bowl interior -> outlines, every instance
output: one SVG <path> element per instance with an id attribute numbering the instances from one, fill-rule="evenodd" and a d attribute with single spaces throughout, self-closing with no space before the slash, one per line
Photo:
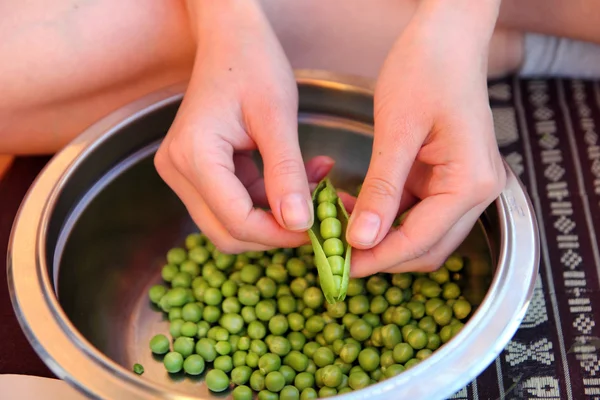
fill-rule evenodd
<path id="1" fill-rule="evenodd" d="M 167 375 L 160 360 L 151 354 L 148 347 L 149 338 L 158 333 L 168 333 L 168 321 L 152 308 L 147 297 L 147 288 L 160 281 L 160 270 L 165 262 L 165 254 L 168 249 L 180 244 L 184 237 L 195 229 L 183 205 L 155 171 L 152 158 L 174 115 L 174 108 L 165 107 L 123 128 L 119 134 L 97 146 L 87 161 L 94 168 L 76 168 L 63 190 L 49 228 L 55 235 L 49 235 L 47 244 L 51 278 L 60 303 L 70 321 L 89 343 L 117 364 L 130 371 L 134 363 L 142 363 L 146 372 L 139 378 L 170 386 L 179 391 L 202 397 L 210 396 L 200 379 Z M 372 127 L 352 118 L 334 117 L 308 111 L 299 115 L 299 133 L 301 148 L 305 159 L 322 154 L 332 156 L 337 162 L 331 176 L 334 184 L 341 189 L 353 191 L 362 180 L 369 164 L 372 145 Z M 491 205 L 459 250 L 471 259 L 466 271 L 464 294 L 474 305 L 481 302 L 493 278 L 499 246 L 496 207 Z M 118 141 L 120 156 L 109 157 Z"/>

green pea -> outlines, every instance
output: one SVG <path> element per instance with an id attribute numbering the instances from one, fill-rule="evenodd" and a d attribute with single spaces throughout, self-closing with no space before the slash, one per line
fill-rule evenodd
<path id="1" fill-rule="evenodd" d="M 251 341 L 250 350 L 251 351 L 261 356 L 267 353 L 268 349 L 266 343 L 261 340 L 255 339 Z"/>
<path id="2" fill-rule="evenodd" d="M 324 327 L 323 332 L 324 337 L 325 341 L 329 344 L 333 343 L 336 339 L 342 339 L 344 334 L 344 327 L 336 323 L 329 323 Z"/>
<path id="3" fill-rule="evenodd" d="M 283 296 L 292 296 L 292 293 L 288 285 L 284 284 L 280 284 L 277 289 L 276 297 L 279 298 Z"/>
<path id="4" fill-rule="evenodd" d="M 291 330 L 295 332 L 299 332 L 303 329 L 305 324 L 305 320 L 304 316 L 298 313 L 290 313 L 287 317 L 288 325 Z"/>
<path id="5" fill-rule="evenodd" d="M 402 341 L 402 335 L 400 329 L 397 325 L 390 324 L 383 327 L 381 331 L 383 345 L 388 349 L 393 349 L 396 345 Z"/>
<path id="6" fill-rule="evenodd" d="M 314 375 L 306 372 L 302 372 L 298 374 L 297 374 L 294 381 L 294 385 L 301 391 L 307 388 L 312 387 L 313 387 L 315 382 Z"/>
<path id="7" fill-rule="evenodd" d="M 211 369 L 207 374 L 205 380 L 207 386 L 210 391 L 215 392 L 222 392 L 226 390 L 229 386 L 229 378 L 225 372 L 221 370 L 217 369 Z"/>
<path id="8" fill-rule="evenodd" d="M 267 353 L 260 357 L 258 362 L 258 366 L 261 373 L 264 375 L 268 374 L 270 372 L 279 370 L 281 365 L 281 359 L 278 355 L 271 353 Z"/>
<path id="9" fill-rule="evenodd" d="M 427 348 L 433 351 L 439 348 L 441 344 L 441 340 L 439 335 L 435 333 L 428 333 L 427 336 Z"/>
<path id="10" fill-rule="evenodd" d="M 348 308 L 349 312 L 356 315 L 360 315 L 364 314 L 368 312 L 370 306 L 368 298 L 364 295 L 357 295 L 350 298 L 348 302 Z"/>
<path id="11" fill-rule="evenodd" d="M 177 373 L 182 370 L 184 360 L 183 356 L 179 352 L 173 351 L 174 352 L 169 352 L 164 356 L 163 361 L 166 370 L 170 373 Z"/>
<path id="12" fill-rule="evenodd" d="M 254 391 L 260 391 L 264 389 L 265 389 L 265 378 L 263 374 L 261 374 L 259 370 L 255 370 L 251 375 L 249 380 L 250 386 Z"/>
<path id="13" fill-rule="evenodd" d="M 286 385 L 281 391 L 279 395 L 279 400 L 297 400 L 300 398 L 300 394 L 299 389 L 295 387 L 290 385 Z"/>
<path id="14" fill-rule="evenodd" d="M 305 305 L 310 308 L 316 309 L 322 306 L 324 301 L 324 296 L 320 288 L 314 287 L 310 287 L 304 292 L 303 299 Z"/>
<path id="15" fill-rule="evenodd" d="M 232 392 L 232 394 L 233 400 L 252 400 L 253 396 L 253 393 L 251 388 L 245 385 L 240 385 L 235 388 Z"/>
<path id="16" fill-rule="evenodd" d="M 399 364 L 404 364 L 414 356 L 414 349 L 407 343 L 398 343 L 394 348 L 392 353 L 394 361 Z"/>
<path id="17" fill-rule="evenodd" d="M 370 377 L 366 373 L 362 371 L 357 371 L 359 372 L 354 372 L 349 375 L 348 383 L 349 387 L 354 390 L 358 390 L 367 387 L 370 383 Z"/>
<path id="18" fill-rule="evenodd" d="M 379 315 L 368 312 L 370 313 L 363 314 L 362 319 L 366 322 L 373 327 L 378 327 L 381 323 L 381 319 Z"/>
<path id="19" fill-rule="evenodd" d="M 326 239 L 323 243 L 322 247 L 324 252 L 327 257 L 336 256 L 334 255 L 341 256 L 344 254 L 344 245 L 342 241 L 338 238 L 332 237 L 333 238 Z"/>
<path id="20" fill-rule="evenodd" d="M 450 277 L 449 271 L 446 267 L 442 266 L 436 271 L 430 272 L 428 275 L 429 278 L 440 285 L 445 283 L 449 281 Z"/>
<path id="21" fill-rule="evenodd" d="M 394 310 L 394 311 L 392 315 L 392 322 L 397 325 L 401 327 L 407 325 L 410 320 L 412 317 L 412 312 L 407 308 L 400 306 Z"/>
<path id="22" fill-rule="evenodd" d="M 213 364 L 214 368 L 219 369 L 227 373 L 233 370 L 233 363 L 231 357 L 227 355 L 223 355 L 221 356 L 220 356 L 215 359 Z"/>
<path id="23" fill-rule="evenodd" d="M 178 337 L 173 344 L 173 350 L 181 354 L 184 358 L 190 356 L 194 351 L 194 340 L 189 337 Z"/>
<path id="24" fill-rule="evenodd" d="M 337 201 L 338 197 L 336 192 L 333 188 L 329 186 L 325 186 L 319 193 L 317 197 L 318 204 L 327 202 L 330 203 L 334 203 Z"/>
<path id="25" fill-rule="evenodd" d="M 442 289 L 437 282 L 430 280 L 425 280 L 422 284 L 420 291 L 425 297 L 430 298 L 437 298 L 440 294 L 442 291 Z"/>
<path id="26" fill-rule="evenodd" d="M 302 277 L 306 275 L 307 269 L 306 263 L 302 259 L 298 258 L 291 258 L 287 261 L 286 266 L 289 276 L 296 277 Z"/>
<path id="27" fill-rule="evenodd" d="M 185 240 L 185 245 L 188 250 L 190 250 L 196 247 L 202 246 L 204 243 L 204 237 L 199 233 L 192 233 L 187 236 Z"/>
<path id="28" fill-rule="evenodd" d="M 337 390 L 334 388 L 332 388 L 324 386 L 319 391 L 319 398 L 324 398 L 331 397 L 337 395 Z"/>
<path id="29" fill-rule="evenodd" d="M 277 305 L 279 313 L 286 315 L 296 311 L 296 301 L 292 296 L 284 295 L 286 296 L 282 296 L 277 299 Z"/>
<path id="30" fill-rule="evenodd" d="M 149 298 L 152 303 L 157 304 L 158 304 L 163 296 L 167 293 L 167 289 L 165 286 L 161 285 L 154 285 L 149 289 L 148 294 Z"/>
<path id="31" fill-rule="evenodd" d="M 315 332 L 313 333 L 321 332 L 325 326 L 325 322 L 322 317 L 318 315 L 314 315 L 307 320 L 305 324 L 305 328 L 310 332 Z"/>
<path id="32" fill-rule="evenodd" d="M 405 367 L 399 364 L 393 364 L 386 368 L 385 372 L 385 376 L 386 378 L 390 378 L 399 374 L 405 371 Z"/>
<path id="33" fill-rule="evenodd" d="M 251 352 L 249 352 L 246 357 L 246 365 L 254 369 L 258 367 L 258 364 L 260 357 L 257 353 Z"/>
<path id="34" fill-rule="evenodd" d="M 381 276 L 377 275 L 373 275 L 367 280 L 366 284 L 366 288 L 369 293 L 375 296 L 383 295 L 389 286 L 387 280 Z"/>
<path id="35" fill-rule="evenodd" d="M 173 307 L 169 310 L 168 315 L 169 321 L 173 321 L 178 319 L 182 319 L 182 308 L 178 307 Z"/>
<path id="36" fill-rule="evenodd" d="M 310 308 L 304 308 L 302 311 L 302 315 L 305 319 L 309 318 L 314 315 L 315 315 L 315 313 L 314 309 Z"/>
<path id="37" fill-rule="evenodd" d="M 203 338 L 196 343 L 195 348 L 195 352 L 203 358 L 206 362 L 212 362 L 217 357 L 217 353 L 214 346 L 209 339 Z"/>
<path id="38" fill-rule="evenodd" d="M 241 311 L 241 315 L 244 320 L 245 323 L 248 324 L 252 322 L 257 320 L 256 314 L 255 312 L 255 308 L 250 306 L 244 306 Z"/>
<path id="39" fill-rule="evenodd" d="M 370 312 L 374 314 L 382 314 L 389 307 L 389 303 L 387 301 L 384 296 L 378 295 L 372 298 L 370 305 Z"/>
<path id="40" fill-rule="evenodd" d="M 191 337 L 189 338 L 194 337 L 197 335 L 198 331 L 198 327 L 196 323 L 189 321 L 182 323 L 182 325 L 180 331 L 182 336 Z"/>
<path id="41" fill-rule="evenodd" d="M 278 392 L 282 390 L 285 385 L 285 379 L 283 375 L 278 371 L 272 371 L 267 374 L 265 378 L 265 385 L 267 389 L 272 392 Z"/>
<path id="42" fill-rule="evenodd" d="M 461 292 L 459 287 L 456 283 L 452 282 L 448 282 L 443 285 L 442 297 L 445 299 L 457 299 L 460 295 Z"/>
<path id="43" fill-rule="evenodd" d="M 245 351 L 238 350 L 233 353 L 232 360 L 233 366 L 236 367 L 242 366 L 246 365 L 246 362 L 247 352 Z"/>
<path id="44" fill-rule="evenodd" d="M 185 289 L 181 287 L 176 287 L 169 290 L 161 300 L 166 299 L 166 300 L 170 307 L 181 307 L 186 304 L 187 297 L 187 293 Z"/>
<path id="45" fill-rule="evenodd" d="M 358 341 L 364 341 L 368 339 L 371 335 L 373 330 L 372 326 L 362 319 L 359 319 L 353 323 L 350 329 L 350 333 L 351 337 Z"/>
<path id="46" fill-rule="evenodd" d="M 452 317 L 452 309 L 448 306 L 444 304 L 437 307 L 433 314 L 433 318 L 438 325 L 443 326 L 450 324 Z"/>
<path id="47" fill-rule="evenodd" d="M 364 293 L 365 288 L 365 284 L 363 279 L 355 278 L 349 279 L 347 291 L 347 296 L 350 297 L 356 296 Z"/>
<path id="48" fill-rule="evenodd" d="M 418 326 L 419 328 L 427 333 L 433 333 L 437 332 L 437 325 L 433 317 L 429 316 L 425 316 L 418 322 Z"/>
<path id="49" fill-rule="evenodd" d="M 303 350 L 303 354 L 312 359 L 314 357 L 314 353 L 322 346 L 317 343 L 318 342 L 309 342 L 304 345 Z"/>
<path id="50" fill-rule="evenodd" d="M 336 218 L 331 217 L 325 219 L 321 221 L 320 226 L 320 233 L 323 239 L 326 240 L 332 238 L 340 238 L 342 231 L 342 226 L 340 221 Z M 342 246 L 343 249 L 343 243 Z"/>
<path id="51" fill-rule="evenodd" d="M 351 364 L 356 360 L 361 349 L 360 345 L 355 343 L 346 343 L 342 348 L 340 352 L 340 358 L 346 363 Z"/>
<path id="52" fill-rule="evenodd" d="M 292 350 L 284 358 L 283 363 L 291 367 L 297 372 L 301 372 L 305 371 L 308 366 L 308 359 L 306 355 L 299 352 L 300 351 Z"/>
<path id="53" fill-rule="evenodd" d="M 425 314 L 429 316 L 433 316 L 433 314 L 438 307 L 445 304 L 443 300 L 439 298 L 431 298 L 433 299 L 428 299 L 425 304 Z"/>
<path id="54" fill-rule="evenodd" d="M 185 272 L 179 272 L 172 278 L 171 285 L 174 288 L 179 287 L 183 288 L 187 288 L 191 287 L 192 277 L 189 273 Z"/>
<path id="55" fill-rule="evenodd" d="M 383 372 L 380 367 L 370 373 L 371 379 L 375 380 L 376 381 L 380 381 L 385 377 Z"/>
<path id="56" fill-rule="evenodd" d="M 268 390 L 263 390 L 258 393 L 257 398 L 259 400 L 278 400 L 279 396 L 278 397 L 278 393 L 274 393 Z"/>
<path id="57" fill-rule="evenodd" d="M 300 400 L 311 400 L 316 399 L 318 398 L 318 394 L 314 388 L 310 387 L 311 388 L 306 388 L 303 390 L 302 391 L 300 396 Z"/>
<path id="58" fill-rule="evenodd" d="M 281 284 L 286 282 L 288 278 L 288 274 L 286 269 L 283 265 L 279 264 L 271 264 L 266 268 L 265 272 L 267 277 L 271 278 L 273 280 L 277 283 Z"/>
<path id="59" fill-rule="evenodd" d="M 218 341 L 215 345 L 215 349 L 218 354 L 221 355 L 227 355 L 231 353 L 232 349 L 231 345 L 229 342 L 225 341 Z"/>
<path id="60" fill-rule="evenodd" d="M 322 380 L 324 385 L 331 388 L 335 388 L 339 386 L 342 382 L 342 378 L 343 374 L 341 370 L 338 366 L 334 365 L 328 365 L 323 367 L 322 376 Z"/>
<path id="61" fill-rule="evenodd" d="M 249 284 L 255 284 L 263 275 L 263 268 L 257 265 L 252 264 L 244 265 L 240 271 L 240 278 L 244 283 Z"/>
<path id="62" fill-rule="evenodd" d="M 203 264 L 207 262 L 210 257 L 210 254 L 208 250 L 204 247 L 195 247 L 188 252 L 188 258 L 198 264 Z"/>
<path id="63" fill-rule="evenodd" d="M 276 354 L 280 356 L 284 356 L 288 354 L 291 350 L 291 346 L 287 338 L 280 336 L 275 336 L 271 342 L 268 347 L 271 352 Z"/>
<path id="64" fill-rule="evenodd" d="M 293 295 L 298 298 L 302 298 L 304 293 L 309 286 L 307 281 L 304 278 L 300 277 L 295 279 L 290 283 L 290 289 Z"/>
<path id="65" fill-rule="evenodd" d="M 313 360 L 318 367 L 323 367 L 327 365 L 333 364 L 334 360 L 334 355 L 333 351 L 326 347 L 322 346 L 315 351 L 313 355 Z"/>
<path id="66" fill-rule="evenodd" d="M 195 262 L 191 260 L 187 260 L 182 263 L 180 267 L 180 271 L 186 273 L 190 275 L 192 279 L 196 277 L 200 274 L 200 269 L 199 265 Z"/>
<path id="67" fill-rule="evenodd" d="M 221 288 L 224 283 L 228 280 L 226 275 L 221 271 L 217 270 L 216 270 L 210 274 L 206 279 L 209 284 L 210 287 L 215 288 Z"/>
<path id="68" fill-rule="evenodd" d="M 387 289 L 384 295 L 384 296 L 386 300 L 390 305 L 395 306 L 399 305 L 403 300 L 403 294 L 401 289 L 397 287 L 393 286 Z"/>
<path id="69" fill-rule="evenodd" d="M 445 262 L 444 265 L 449 271 L 453 272 L 457 272 L 463 269 L 464 265 L 464 261 L 463 257 L 457 254 L 452 254 L 454 255 L 449 256 Z"/>
<path id="70" fill-rule="evenodd" d="M 425 348 L 418 351 L 415 356 L 418 359 L 422 361 L 429 357 L 432 353 L 432 350 Z"/>
<path id="71" fill-rule="evenodd" d="M 150 342 L 150 347 L 151 351 L 155 354 L 164 354 L 168 352 L 170 347 L 170 341 L 165 335 L 161 334 L 156 334 L 158 335 L 153 336 Z"/>
<path id="72" fill-rule="evenodd" d="M 289 258 L 288 254 L 282 251 L 278 251 L 280 252 L 275 253 L 272 258 L 271 261 L 272 264 L 279 264 L 283 265 L 286 264 L 286 263 Z"/>
<path id="73" fill-rule="evenodd" d="M 392 277 L 392 284 L 397 287 L 401 289 L 406 289 L 410 287 L 412 283 L 413 279 L 412 275 L 409 273 L 397 273 L 399 274 L 394 274 Z"/>
<path id="74" fill-rule="evenodd" d="M 427 344 L 428 338 L 427 340 L 427 335 L 423 330 L 416 328 L 411 331 L 408 335 L 406 341 L 409 344 L 415 349 L 419 350 L 425 348 Z"/>
<path id="75" fill-rule="evenodd" d="M 337 210 L 336 205 L 330 202 L 321 202 L 317 207 L 317 217 L 319 221 L 323 221 L 329 218 L 337 218 Z"/>
<path id="76" fill-rule="evenodd" d="M 246 306 L 255 306 L 260 300 L 260 293 L 259 289 L 255 286 L 249 285 L 245 285 L 240 287 L 238 291 L 238 299 L 240 303 Z"/>
<path id="77" fill-rule="evenodd" d="M 358 357 L 359 366 L 360 365 L 364 371 L 369 372 L 373 371 L 379 367 L 380 361 L 379 355 L 377 351 L 373 348 L 366 348 L 361 350 Z"/>
<path id="78" fill-rule="evenodd" d="M 454 303 L 452 307 L 454 314 L 455 315 L 457 319 L 461 320 L 465 318 L 470 314 L 472 309 L 471 304 L 467 301 L 463 299 L 457 299 L 455 303 Z"/>
<path id="79" fill-rule="evenodd" d="M 289 385 L 293 383 L 296 376 L 296 371 L 294 371 L 294 369 L 287 365 L 282 365 L 279 369 L 279 371 L 284 377 L 286 385 Z"/>
<path id="80" fill-rule="evenodd" d="M 425 313 L 425 307 L 423 303 L 414 301 L 411 301 L 406 304 L 406 308 L 407 308 L 411 311 L 412 317 L 413 318 L 418 320 L 419 319 L 423 317 Z"/>
<path id="81" fill-rule="evenodd" d="M 269 330 L 272 334 L 277 335 L 283 335 L 288 329 L 288 320 L 285 316 L 281 315 L 276 315 L 272 318 L 271 318 L 268 324 Z"/>
<path id="82" fill-rule="evenodd" d="M 316 341 L 322 346 L 327 346 L 327 342 L 326 342 L 322 333 L 319 333 L 315 338 Z"/>
<path id="83" fill-rule="evenodd" d="M 306 342 L 306 337 L 299 332 L 290 332 L 287 337 L 288 340 L 290 344 L 292 350 L 296 350 L 298 351 L 302 350 Z"/>
<path id="84" fill-rule="evenodd" d="M 186 321 L 190 321 L 196 323 L 200 321 L 202 317 L 202 308 L 196 303 L 189 303 L 185 304 L 181 310 L 181 317 Z"/>
<path id="85" fill-rule="evenodd" d="M 183 369 L 187 375 L 200 375 L 204 372 L 205 366 L 205 361 L 200 355 L 196 354 L 192 354 L 187 357 L 183 363 Z"/>
<path id="86" fill-rule="evenodd" d="M 201 321 L 197 323 L 197 332 L 196 336 L 199 338 L 203 338 L 207 337 L 207 334 L 210 328 L 210 324 L 209 324 L 205 321 Z"/>
<path id="87" fill-rule="evenodd" d="M 405 368 L 408 369 L 414 366 L 420 362 L 420 360 L 413 358 L 405 363 Z"/>
<path id="88" fill-rule="evenodd" d="M 218 307 L 210 305 L 209 305 L 204 308 L 203 314 L 203 318 L 206 322 L 213 323 L 217 322 L 221 316 L 221 311 Z"/>
<path id="89" fill-rule="evenodd" d="M 187 253 L 185 249 L 181 248 L 173 248 L 168 251 L 166 255 L 167 261 L 170 264 L 174 264 L 178 265 L 185 261 L 187 258 Z"/>

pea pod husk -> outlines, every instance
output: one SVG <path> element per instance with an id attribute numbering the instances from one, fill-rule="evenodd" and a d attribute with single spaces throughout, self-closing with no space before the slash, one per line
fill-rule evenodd
<path id="1" fill-rule="evenodd" d="M 337 210 L 338 218 L 341 222 L 342 232 L 340 239 L 344 245 L 345 250 L 343 274 L 340 288 L 335 287 L 332 270 L 326 255 L 323 249 L 324 240 L 320 233 L 320 222 L 317 217 L 316 212 L 318 204 L 318 195 L 325 187 L 335 190 L 328 177 L 324 178 L 317 186 L 313 192 L 312 199 L 315 213 L 314 218 L 314 223 L 308 232 L 314 251 L 314 261 L 318 271 L 321 288 L 328 303 L 332 304 L 344 300 L 346 296 L 348 286 L 351 260 L 351 246 L 346 242 L 345 234 L 347 229 L 349 216 L 341 200 L 338 196 L 335 203 Z"/>

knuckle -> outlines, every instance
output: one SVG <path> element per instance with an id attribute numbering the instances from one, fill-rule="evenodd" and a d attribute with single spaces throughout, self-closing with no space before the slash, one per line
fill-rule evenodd
<path id="1" fill-rule="evenodd" d="M 369 197 L 380 199 L 396 198 L 399 194 L 399 190 L 398 186 L 389 180 L 385 178 L 381 177 L 370 177 L 365 180 L 362 187 L 361 192 L 368 193 Z"/>
<path id="2" fill-rule="evenodd" d="M 229 223 L 226 227 L 227 230 L 231 236 L 235 239 L 242 241 L 248 241 L 248 233 L 244 226 L 244 225 L 237 223 Z"/>
<path id="3" fill-rule="evenodd" d="M 479 204 L 491 201 L 499 195 L 506 182 L 506 175 L 504 171 L 497 173 L 494 169 L 490 168 L 489 169 L 481 170 L 474 178 L 470 180 L 468 190 L 472 195 L 475 202 Z"/>
<path id="4" fill-rule="evenodd" d="M 297 160 L 285 157 L 282 157 L 275 162 L 271 167 L 272 176 L 279 178 L 282 178 L 299 175 L 305 172 L 303 163 Z"/>

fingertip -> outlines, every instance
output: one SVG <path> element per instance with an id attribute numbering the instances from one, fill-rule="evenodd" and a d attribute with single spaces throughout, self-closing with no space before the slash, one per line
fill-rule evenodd
<path id="1" fill-rule="evenodd" d="M 366 210 L 359 210 L 351 214 L 349 223 L 346 234 L 348 242 L 354 247 L 362 249 L 366 249 L 370 248 L 376 244 L 382 224 L 381 217 L 376 213 Z"/>
<path id="2" fill-rule="evenodd" d="M 305 231 L 309 229 L 313 225 L 314 217 L 313 205 L 311 200 L 306 198 L 304 195 L 297 193 L 292 193 L 284 196 L 281 201 L 280 210 L 281 217 L 285 228 L 294 232 Z"/>

